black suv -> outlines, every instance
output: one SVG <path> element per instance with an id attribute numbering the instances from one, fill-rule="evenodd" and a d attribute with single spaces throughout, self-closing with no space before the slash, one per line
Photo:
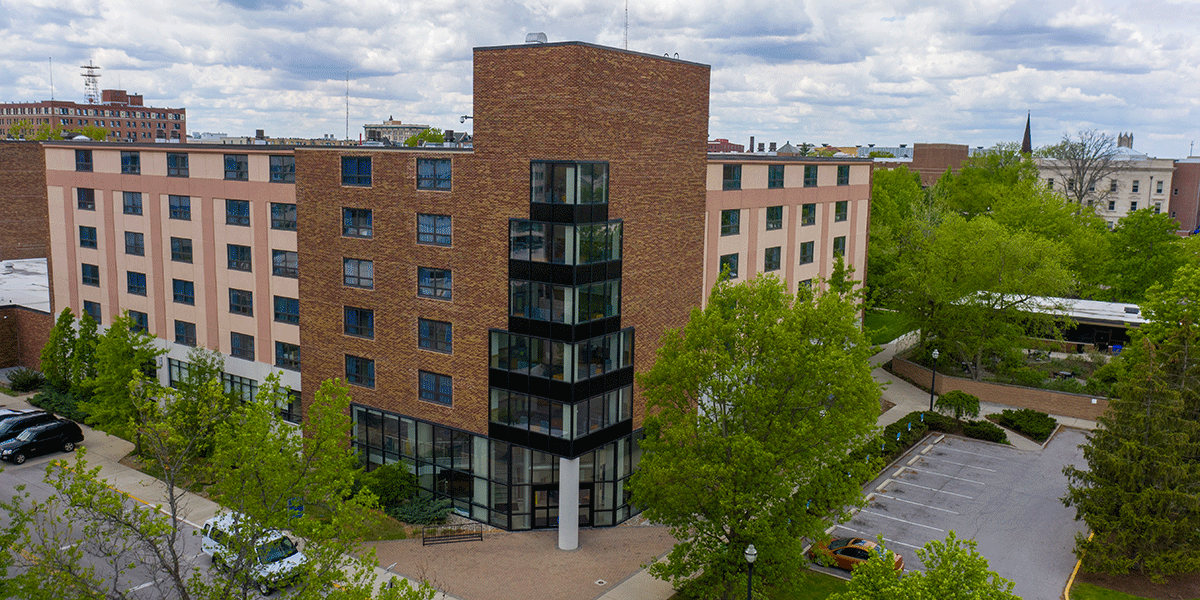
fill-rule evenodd
<path id="1" fill-rule="evenodd" d="M 31 427 L 42 425 L 54 422 L 58 420 L 56 416 L 42 411 L 31 411 L 17 416 L 11 416 L 0 421 L 0 443 L 17 437 L 21 432 Z"/>
<path id="2" fill-rule="evenodd" d="M 64 420 L 57 420 L 50 423 L 30 427 L 21 432 L 16 438 L 0 443 L 0 458 L 18 464 L 24 463 L 27 458 L 59 450 L 70 452 L 75 449 L 76 444 L 83 441 L 84 437 L 80 427 L 72 421 Z"/>

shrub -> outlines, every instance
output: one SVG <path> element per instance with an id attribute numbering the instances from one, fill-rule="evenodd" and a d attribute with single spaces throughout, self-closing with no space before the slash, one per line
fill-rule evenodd
<path id="1" fill-rule="evenodd" d="M 81 410 L 78 406 L 78 399 L 69 392 L 63 392 L 48 386 L 39 393 L 30 399 L 30 404 L 65 418 L 81 423 L 85 421 L 88 416 L 88 412 Z"/>
<path id="2" fill-rule="evenodd" d="M 413 524 L 429 524 L 440 523 L 448 516 L 452 509 L 451 500 L 444 498 L 436 499 L 432 497 L 424 497 L 417 495 L 398 505 L 388 508 L 385 512 L 390 516 L 402 522 Z"/>
<path id="3" fill-rule="evenodd" d="M 924 421 L 929 430 L 937 431 L 947 433 L 955 433 L 959 431 L 961 424 L 953 419 L 944 415 L 934 412 L 924 411 Z"/>
<path id="4" fill-rule="evenodd" d="M 1012 371 L 1008 376 L 1012 383 L 1027 387 L 1043 387 L 1047 376 L 1044 373 L 1029 367 L 1024 367 Z"/>
<path id="5" fill-rule="evenodd" d="M 1046 413 L 1029 409 L 1005 409 L 997 417 L 999 424 L 1003 426 L 1028 436 L 1039 442 L 1044 442 L 1053 432 L 1058 422 Z"/>
<path id="6" fill-rule="evenodd" d="M 939 411 L 945 414 L 952 414 L 955 420 L 960 420 L 964 417 L 973 418 L 978 416 L 979 412 L 979 398 L 973 395 L 957 390 L 953 390 L 942 395 L 937 399 L 936 407 Z"/>
<path id="7" fill-rule="evenodd" d="M 1066 379 L 1052 380 L 1047 382 L 1042 386 L 1046 389 L 1062 392 L 1082 394 L 1087 392 L 1086 386 L 1078 380 L 1073 378 Z"/>
<path id="8" fill-rule="evenodd" d="M 968 421 L 963 428 L 963 434 L 968 437 L 999 443 L 1008 443 L 1007 436 L 1003 429 L 988 421 L 984 420 L 977 421 Z"/>
<path id="9" fill-rule="evenodd" d="M 416 476 L 405 463 L 397 462 L 378 467 L 372 471 L 359 474 L 361 484 L 377 496 L 381 507 L 386 508 L 398 505 L 415 496 L 419 489 L 418 482 Z"/>
<path id="10" fill-rule="evenodd" d="M 9 373 L 8 378 L 10 389 L 15 392 L 26 392 L 38 390 L 42 387 L 45 382 L 45 378 L 43 374 L 37 370 L 21 367 Z"/>

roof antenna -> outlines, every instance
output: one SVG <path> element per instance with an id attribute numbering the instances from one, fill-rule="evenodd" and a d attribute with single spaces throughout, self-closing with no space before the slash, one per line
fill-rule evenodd
<path id="1" fill-rule="evenodd" d="M 54 95 L 53 72 L 52 57 L 48 57 L 49 63 L 49 73 L 51 92 L 51 101 L 54 102 Z"/>
<path id="2" fill-rule="evenodd" d="M 349 141 L 349 118 L 348 81 L 349 72 L 347 69 L 346 76 L 346 87 L 345 104 L 346 108 L 345 127 L 345 140 Z"/>
<path id="3" fill-rule="evenodd" d="M 628 0 L 625 1 L 624 22 L 624 49 L 628 51 L 628 29 L 629 25 L 628 14 Z"/>

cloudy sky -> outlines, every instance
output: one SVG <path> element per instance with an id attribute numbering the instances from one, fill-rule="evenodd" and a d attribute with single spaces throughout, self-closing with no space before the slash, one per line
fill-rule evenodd
<path id="1" fill-rule="evenodd" d="M 1113 134 L 1132 130 L 1136 149 L 1160 157 L 1183 157 L 1200 137 L 1200 2 L 1156 0 L 865 0 L 854 2 L 826 0 L 628 0 L 628 49 L 712 65 L 709 138 L 843 145 L 945 142 L 984 146 L 1020 139 L 1027 111 L 1032 111 L 1034 145 L 1054 143 L 1066 132 L 1094 128 Z M 358 138 L 363 124 L 388 118 L 460 130 L 459 116 L 472 113 L 471 48 L 523 43 L 526 32 L 543 31 L 551 41 L 577 40 L 625 48 L 625 0 L 419 0 L 0 0 L 0 102 L 48 99 L 52 57 L 55 98 L 83 101 L 83 83 L 78 66 L 91 61 L 102 67 L 101 86 L 144 94 L 148 105 L 187 108 L 189 130 L 247 135 L 262 127 L 270 136 L 345 136 L 349 77 L 349 136 Z"/>

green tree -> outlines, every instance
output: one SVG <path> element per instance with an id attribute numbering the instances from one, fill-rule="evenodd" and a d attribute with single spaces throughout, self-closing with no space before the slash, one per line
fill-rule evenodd
<path id="1" fill-rule="evenodd" d="M 1118 152 L 1117 140 L 1107 134 L 1094 130 L 1081 130 L 1074 136 L 1065 133 L 1061 141 L 1056 144 L 1039 148 L 1034 154 L 1044 160 L 1039 164 L 1056 175 L 1056 191 L 1062 194 L 1080 210 L 1106 200 L 1111 191 L 1107 181 L 1130 166 L 1129 161 Z"/>
<path id="2" fill-rule="evenodd" d="M 87 395 L 87 382 L 96 377 L 95 364 L 95 353 L 99 342 L 98 325 L 89 313 L 84 313 L 78 321 L 79 326 L 71 358 L 71 391 L 79 398 Z"/>
<path id="3" fill-rule="evenodd" d="M 1038 175 L 1037 168 L 1029 158 L 1022 155 L 1017 148 L 999 145 L 987 151 L 970 158 L 960 167 L 958 175 L 948 171 L 939 179 L 934 192 L 941 197 L 950 211 L 969 218 L 989 212 L 1009 195 L 1029 193 L 1027 187 L 1018 184 L 1036 182 Z"/>
<path id="4" fill-rule="evenodd" d="M 647 518 L 669 526 L 678 543 L 665 557 L 650 564 L 650 573 L 677 586 L 692 579 L 708 598 L 727 598 L 740 593 L 745 583 L 743 550 L 752 542 L 759 550 L 759 580 L 781 585 L 802 570 L 802 537 L 818 537 L 831 520 L 847 514 L 845 507 L 861 502 L 860 482 L 868 478 L 873 465 L 863 461 L 848 462 L 847 455 L 870 438 L 878 411 L 879 388 L 870 375 L 870 347 L 856 321 L 855 303 L 836 294 L 791 296 L 777 277 L 761 275 L 741 285 L 718 281 L 704 309 L 694 309 L 685 328 L 667 333 L 653 368 L 638 377 L 648 402 L 641 466 L 630 481 L 634 504 L 644 507 Z"/>
<path id="5" fill-rule="evenodd" d="M 944 414 L 952 415 L 956 420 L 960 420 L 964 417 L 972 419 L 978 416 L 980 409 L 979 398 L 973 395 L 965 393 L 960 390 L 954 390 L 938 396 L 936 407 L 938 411 Z"/>
<path id="6" fill-rule="evenodd" d="M 61 392 L 68 392 L 74 379 L 72 372 L 72 355 L 75 350 L 76 342 L 75 316 L 69 307 L 63 309 L 50 332 L 47 341 L 41 352 L 41 360 L 40 369 L 45 376 L 47 384 L 52 388 Z"/>
<path id="7" fill-rule="evenodd" d="M 109 134 L 108 130 L 102 127 L 92 125 L 76 127 L 68 130 L 83 135 L 94 141 L 106 141 Z"/>
<path id="8" fill-rule="evenodd" d="M 1069 466 L 1063 469 L 1069 481 L 1065 504 L 1076 508 L 1076 518 L 1083 520 L 1094 534 L 1090 539 L 1079 534 L 1075 546 L 1086 570 L 1111 574 L 1140 572 L 1159 582 L 1167 575 L 1193 571 L 1200 562 L 1200 499 L 1195 490 L 1200 477 L 1200 328 L 1200 267 L 1189 265 L 1181 268 L 1169 287 L 1157 285 L 1150 289 L 1142 307 L 1148 322 L 1134 332 L 1133 341 L 1122 353 L 1123 368 L 1108 410 L 1098 420 L 1100 424 L 1082 447 L 1088 470 Z"/>
<path id="9" fill-rule="evenodd" d="M 182 435 L 189 439 L 196 439 L 198 456 L 210 456 L 215 445 L 216 425 L 232 414 L 240 401 L 240 396 L 233 392 L 224 390 L 222 376 L 224 369 L 224 359 L 219 352 L 200 347 L 194 347 L 188 351 L 187 359 L 188 367 L 175 385 L 178 391 L 175 396 L 185 400 L 176 402 L 164 402 L 164 407 L 177 419 L 176 426 Z M 188 401 L 200 397 L 206 398 L 204 404 Z"/>
<path id="10" fill-rule="evenodd" d="M 127 312 L 115 318 L 98 342 L 95 355 L 96 375 L 90 382 L 92 397 L 80 403 L 80 408 L 89 414 L 88 423 L 106 432 L 135 442 L 136 452 L 141 454 L 141 437 L 138 433 L 136 397 L 140 387 L 158 388 L 157 380 L 147 376 L 147 372 L 155 369 L 156 359 L 166 351 L 154 345 L 155 338 L 143 329 L 136 327 L 136 323 Z"/>
<path id="11" fill-rule="evenodd" d="M 1150 287 L 1155 284 L 1168 284 L 1174 277 L 1174 273 L 1186 260 L 1182 238 L 1175 234 L 1179 224 L 1168 215 L 1156 213 L 1150 209 L 1142 209 L 1131 213 L 1120 220 L 1110 235 L 1110 251 L 1107 257 L 1107 271 L 1105 279 L 1109 288 L 1098 293 L 1101 298 L 1119 302 L 1139 302 Z"/>
<path id="12" fill-rule="evenodd" d="M 882 555 L 876 555 L 856 569 L 846 590 L 829 596 L 829 600 L 1021 600 L 1011 592 L 1015 584 L 988 569 L 988 560 L 977 552 L 977 543 L 973 540 L 960 541 L 953 530 L 944 541 L 932 540 L 915 552 L 925 567 L 923 571 L 911 570 L 901 574 L 893 569 L 894 558 L 891 550 Z"/>
<path id="13" fill-rule="evenodd" d="M 444 143 L 444 138 L 442 130 L 438 128 L 428 128 L 404 140 L 404 145 L 408 147 L 417 147 L 421 141 L 428 143 Z"/>
<path id="14" fill-rule="evenodd" d="M 920 233 L 926 229 L 931 221 L 935 223 L 941 220 L 941 210 L 931 205 L 931 197 L 922 189 L 919 175 L 908 170 L 905 165 L 894 169 L 876 171 L 873 176 L 870 220 L 871 242 L 868 246 L 867 270 L 865 275 L 868 298 L 873 305 L 886 306 L 893 300 L 899 284 L 896 279 L 899 262 L 905 254 L 912 250 L 914 242 L 926 238 Z"/>

